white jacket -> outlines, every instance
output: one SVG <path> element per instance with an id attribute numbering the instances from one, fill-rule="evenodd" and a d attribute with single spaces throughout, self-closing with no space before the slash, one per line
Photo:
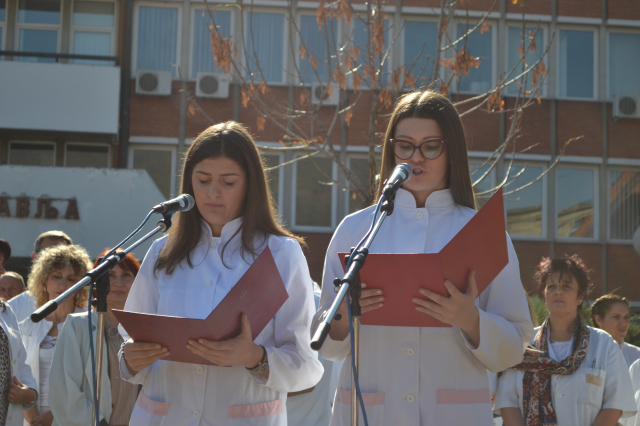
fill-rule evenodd
<path id="1" fill-rule="evenodd" d="M 580 368 L 573 375 L 551 375 L 552 397 L 559 425 L 592 425 L 601 409 L 616 409 L 624 411 L 621 418 L 626 418 L 635 414 L 636 409 L 631 382 L 626 363 L 618 345 L 607 332 L 588 326 L 590 332 L 589 343 L 586 356 Z M 506 407 L 517 407 L 523 412 L 522 400 L 524 371 L 509 369 L 499 379 L 498 388 L 494 402 L 494 407 L 496 411 Z M 597 385 L 598 379 L 590 380 L 588 375 L 602 378 L 602 385 Z"/>
<path id="2" fill-rule="evenodd" d="M 23 341 L 15 315 L 11 307 L 7 305 L 5 309 L 0 308 L 0 325 L 7 335 L 10 346 L 11 372 L 20 382 L 32 389 L 38 391 L 37 383 L 34 379 L 31 368 L 26 362 L 27 354 L 24 346 Z M 9 404 L 9 407 L 6 419 L 6 426 L 21 426 L 24 420 L 22 404 Z"/>
<path id="3" fill-rule="evenodd" d="M 287 426 L 285 405 L 287 393 L 309 389 L 320 380 L 323 370 L 316 353 L 310 349 L 310 326 L 314 308 L 311 280 L 305 258 L 296 240 L 269 235 L 267 241 L 289 297 L 274 317 L 253 341 L 266 347 L 270 370 L 268 380 L 259 375 L 248 372 L 244 366 L 222 367 L 180 363 L 160 360 L 132 377 L 122 359 L 120 363 L 121 377 L 131 383 L 143 385 L 130 420 L 130 426 L 168 425 L 262 425 Z M 203 222 L 203 237 L 191 254 L 192 269 L 184 261 L 170 276 L 163 272 L 154 273 L 154 265 L 166 241 L 166 236 L 154 242 L 144 260 L 127 299 L 125 310 L 136 312 L 203 319 L 208 317 L 254 261 L 249 254 L 242 257 L 239 247 L 240 234 L 230 239 L 242 222 L 240 217 L 223 226 L 221 237 L 212 237 L 210 228 Z M 224 265 L 221 257 L 222 247 L 231 240 L 224 253 Z M 120 327 L 121 334 L 127 339 L 126 332 Z"/>
<path id="4" fill-rule="evenodd" d="M 57 340 L 49 380 L 50 389 L 54 390 L 49 394 L 49 404 L 54 417 L 53 425 L 68 426 L 85 426 L 91 424 L 94 409 L 93 400 L 93 377 L 88 327 L 88 312 L 73 314 L 68 316 Z M 105 418 L 109 421 L 112 411 L 111 386 L 109 378 L 107 346 L 105 342 L 103 349 L 100 402 L 100 419 Z M 98 357 L 96 340 L 97 336 L 97 314 L 92 312 L 93 341 L 96 366 Z"/>
<path id="5" fill-rule="evenodd" d="M 504 370 L 520 362 L 533 331 L 524 290 L 521 282 L 517 257 L 511 242 L 507 238 L 509 263 L 476 300 L 480 318 L 480 346 L 474 349 L 458 327 L 436 328 L 361 326 L 360 345 L 360 384 L 370 426 L 394 425 L 411 426 L 455 426 L 466 425 L 493 426 L 493 418 L 490 400 L 490 384 L 487 370 L 496 372 Z M 434 192 L 428 197 L 425 207 L 416 208 L 415 197 L 401 188 L 396 195 L 394 212 L 384 222 L 370 248 L 370 253 L 437 253 L 460 231 L 475 214 L 475 210 L 455 204 L 449 189 Z M 345 218 L 336 231 L 330 244 L 325 262 L 321 307 L 315 318 L 314 327 L 335 296 L 333 279 L 345 275 L 337 252 L 347 252 L 357 245 L 370 226 L 375 207 L 370 207 Z M 319 354 L 335 362 L 346 358 L 341 374 L 331 422 L 332 426 L 350 425 L 351 356 L 350 336 L 339 342 L 328 337 Z"/>
<path id="6" fill-rule="evenodd" d="M 30 295 L 28 291 L 24 291 L 24 292 L 16 296 L 6 303 L 11 306 L 19 323 L 29 317 L 36 309 L 35 302 L 35 298 Z"/>

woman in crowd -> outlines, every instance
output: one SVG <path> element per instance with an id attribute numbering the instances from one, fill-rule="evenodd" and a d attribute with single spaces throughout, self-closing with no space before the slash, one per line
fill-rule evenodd
<path id="1" fill-rule="evenodd" d="M 640 348 L 636 346 L 628 344 L 624 340 L 630 325 L 629 301 L 625 298 L 614 294 L 607 294 L 597 299 L 591 307 L 590 311 L 592 323 L 595 327 L 602 329 L 611 335 L 620 347 L 628 367 L 629 367 L 638 359 L 640 359 Z"/>
<path id="2" fill-rule="evenodd" d="M 310 324 L 314 309 L 311 279 L 298 239 L 278 224 L 258 150 L 247 129 L 234 121 L 211 126 L 198 136 L 189 148 L 183 167 L 180 192 L 194 196 L 197 208 L 176 214 L 169 235 L 156 241 L 146 255 L 125 307 L 127 311 L 204 319 L 212 312 L 265 248 L 269 247 L 289 297 L 259 336 L 252 336 L 248 316 L 242 315 L 240 335 L 222 342 L 189 340 L 188 348 L 205 361 L 230 367 L 206 366 L 162 361 L 168 350 L 153 343 L 127 341 L 121 353 L 120 369 L 123 379 L 143 386 L 131 417 L 131 426 L 185 424 L 185 418 L 200 418 L 200 424 L 215 425 L 263 424 L 286 426 L 286 413 L 284 409 L 287 393 L 300 391 L 313 387 L 322 376 L 322 367 L 310 345 Z"/>
<path id="3" fill-rule="evenodd" d="M 68 316 L 58 339 L 51 370 L 50 386 L 60 391 L 50 395 L 49 400 L 55 424 L 62 426 L 85 426 L 91 423 L 93 414 L 93 378 L 89 338 L 93 339 L 95 349 L 97 347 L 95 330 L 90 338 L 88 330 L 88 312 Z M 109 272 L 110 291 L 107 297 L 107 310 L 104 323 L 104 333 L 106 344 L 103 353 L 100 411 L 100 424 L 107 426 L 124 426 L 128 424 L 140 387 L 120 379 L 119 364 L 117 354 L 124 340 L 118 332 L 119 322 L 113 313 L 112 309 L 122 310 L 141 264 L 129 252 L 123 260 Z M 94 331 L 97 324 L 97 315 L 94 310 L 91 315 Z M 107 254 L 109 250 L 105 250 L 98 259 Z M 93 267 L 99 266 L 97 259 Z"/>
<path id="4" fill-rule="evenodd" d="M 500 377 L 494 408 L 501 411 L 505 426 L 581 425 L 590 426 L 615 426 L 621 417 L 625 418 L 636 412 L 628 369 L 619 348 L 609 334 L 601 330 L 588 327 L 577 312 L 589 292 L 591 285 L 587 269 L 580 258 L 576 255 L 567 258 L 545 259 L 538 265 L 536 275 L 541 297 L 545 300 L 550 315 L 537 330 L 531 346 L 527 349 L 522 363 L 507 371 Z"/>
<path id="5" fill-rule="evenodd" d="M 488 371 L 499 372 L 520 362 L 525 348 L 533 333 L 515 250 L 507 237 L 509 263 L 479 297 L 473 272 L 469 274 L 468 290 L 462 294 L 447 280 L 444 284 L 451 295 L 448 299 L 422 288 L 420 298 L 406 301 L 423 314 L 432 316 L 453 327 L 425 328 L 360 326 L 360 384 L 369 424 L 414 426 L 423 425 L 455 426 L 472 424 L 486 426 L 493 425 Z M 446 96 L 429 91 L 406 94 L 397 102 L 384 137 L 380 182 L 385 182 L 397 164 L 407 163 L 413 168 L 413 177 L 396 193 L 394 213 L 385 220 L 370 248 L 371 253 L 438 253 L 477 213 L 469 170 L 465 135 L 459 114 Z M 335 297 L 333 279 L 344 275 L 338 252 L 347 252 L 358 243 L 370 227 L 375 207 L 370 207 L 345 218 L 334 234 L 326 256 L 320 309 L 315 318 L 317 324 Z M 346 359 L 341 372 L 331 425 L 350 425 L 351 375 L 350 340 L 345 302 L 340 308 L 343 319 L 332 323 L 331 331 L 319 355 L 334 361 Z M 383 306 L 385 294 L 364 284 L 360 304 L 364 313 Z M 379 185 L 376 201 L 380 198 L 382 189 Z"/>
<path id="6" fill-rule="evenodd" d="M 29 317 L 20 323 L 20 331 L 22 332 L 27 355 L 27 363 L 31 368 L 35 381 L 38 385 L 38 396 L 35 406 L 25 411 L 25 420 L 33 425 L 51 426 L 53 419 L 49 400 L 50 392 L 49 379 L 56 342 L 60 331 L 68 315 L 86 308 L 88 299 L 88 290 L 83 289 L 73 297 L 60 304 L 57 309 L 40 322 L 34 323 Z M 81 279 L 91 266 L 90 258 L 84 249 L 75 245 L 61 245 L 48 248 L 41 252 L 34 263 L 28 281 L 28 290 L 39 307 L 60 295 Z"/>

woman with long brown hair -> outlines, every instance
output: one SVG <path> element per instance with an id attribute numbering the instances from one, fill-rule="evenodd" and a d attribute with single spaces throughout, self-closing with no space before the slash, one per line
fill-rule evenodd
<path id="1" fill-rule="evenodd" d="M 427 328 L 360 326 L 360 387 L 370 426 L 377 425 L 493 425 L 488 370 L 498 372 L 519 363 L 533 330 L 528 312 L 526 297 L 521 283 L 517 258 L 512 245 L 508 240 L 509 263 L 479 297 L 473 271 L 469 276 L 469 285 L 466 293 L 459 292 L 448 280 L 444 283 L 451 296 L 447 299 L 422 288 L 420 296 L 407 301 L 408 305 L 451 326 Z M 371 253 L 438 253 L 476 213 L 467 155 L 466 139 L 459 113 L 445 96 L 430 91 L 406 94 L 397 101 L 384 138 L 380 182 L 384 182 L 398 163 L 409 163 L 414 175 L 396 192 L 394 213 L 386 219 L 370 248 Z M 337 252 L 346 252 L 358 243 L 369 228 L 375 207 L 370 207 L 345 218 L 334 234 L 326 256 L 320 312 L 315 316 L 318 320 L 334 297 L 333 279 L 344 275 Z M 331 331 L 320 353 L 323 357 L 336 361 L 347 358 L 342 370 L 331 425 L 348 425 L 350 420 L 351 367 L 348 320 L 332 322 Z M 363 313 L 383 307 L 386 294 L 363 283 L 361 305 Z M 343 302 L 339 312 L 346 318 L 346 306 Z M 378 187 L 377 200 L 382 195 Z"/>
<path id="2" fill-rule="evenodd" d="M 157 240 L 146 255 L 125 307 L 127 311 L 203 319 L 209 316 L 265 248 L 269 247 L 289 297 L 259 336 L 252 336 L 248 317 L 243 315 L 240 336 L 219 342 L 202 339 L 189 341 L 188 348 L 200 358 L 220 366 L 199 365 L 164 361 L 168 350 L 153 343 L 127 341 L 121 352 L 120 370 L 124 379 L 143 386 L 132 414 L 130 425 L 171 425 L 188 423 L 214 425 L 264 424 L 286 426 L 285 404 L 287 393 L 309 389 L 318 382 L 322 374 L 322 366 L 310 348 L 310 324 L 314 309 L 311 279 L 299 240 L 278 224 L 258 150 L 246 128 L 234 121 L 211 126 L 197 137 L 187 152 L 182 172 L 181 192 L 194 196 L 197 208 L 177 214 L 168 236 Z"/>

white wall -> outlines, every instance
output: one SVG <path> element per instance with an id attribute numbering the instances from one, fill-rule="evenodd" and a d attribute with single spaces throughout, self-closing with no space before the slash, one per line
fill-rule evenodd
<path id="1" fill-rule="evenodd" d="M 119 92 L 120 94 L 120 67 L 105 66 L 14 61 L 0 61 L 0 128 L 67 131 L 114 134 L 118 133 Z"/>
<path id="2" fill-rule="evenodd" d="M 0 194 L 13 197 L 23 194 L 31 198 L 29 218 L 16 218 L 16 199 L 9 200 L 9 205 L 11 217 L 0 217 L 0 237 L 8 241 L 12 249 L 12 256 L 21 257 L 31 256 L 35 240 L 39 234 L 51 230 L 61 230 L 68 234 L 74 242 L 86 248 L 91 256 L 95 257 L 104 249 L 116 245 L 139 225 L 153 206 L 165 199 L 145 170 L 14 166 L 0 166 Z M 58 217 L 54 219 L 35 218 L 38 203 L 36 199 L 45 194 L 52 198 L 77 198 L 80 220 L 64 220 L 68 202 L 64 201 L 53 201 L 52 206 L 58 209 Z M 134 253 L 138 259 L 143 258 L 154 239 L 160 238 L 163 234 L 158 234 L 155 238 L 135 249 Z M 140 237 L 155 227 L 161 216 L 155 214 L 139 234 Z"/>

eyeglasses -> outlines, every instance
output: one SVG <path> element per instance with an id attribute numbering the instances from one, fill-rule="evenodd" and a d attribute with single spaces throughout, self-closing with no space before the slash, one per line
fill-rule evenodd
<path id="1" fill-rule="evenodd" d="M 419 145 L 415 145 L 411 142 L 399 139 L 390 139 L 391 145 L 392 143 L 394 155 L 401 160 L 407 160 L 412 157 L 418 148 L 423 157 L 428 160 L 435 160 L 443 153 L 445 141 L 444 139 L 432 139 L 424 142 Z"/>

